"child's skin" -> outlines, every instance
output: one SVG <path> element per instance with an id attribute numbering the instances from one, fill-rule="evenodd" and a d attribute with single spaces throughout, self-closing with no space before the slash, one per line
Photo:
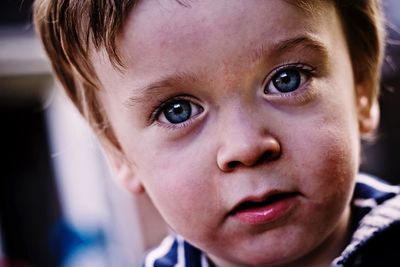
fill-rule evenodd
<path id="1" fill-rule="evenodd" d="M 366 125 L 378 115 L 360 111 L 364 87 L 354 81 L 349 53 L 338 15 L 330 1 L 316 1 L 318 12 L 311 15 L 288 1 L 224 0 L 190 1 L 187 8 L 174 1 L 145 0 L 134 8 L 117 43 L 126 68 L 122 73 L 114 69 L 101 53 L 92 55 L 96 70 L 104 87 L 100 94 L 100 99 L 123 151 L 123 159 L 110 152 L 118 175 L 122 177 L 130 190 L 147 193 L 170 227 L 191 243 L 207 253 L 217 266 L 328 266 L 344 247 L 347 240 L 350 214 L 349 204 L 359 163 L 359 135 L 370 130 Z M 273 205 L 236 213 L 231 211 L 244 200 L 261 201 L 268 194 L 289 193 Z M 291 83 L 279 83 L 279 78 L 286 75 Z"/>

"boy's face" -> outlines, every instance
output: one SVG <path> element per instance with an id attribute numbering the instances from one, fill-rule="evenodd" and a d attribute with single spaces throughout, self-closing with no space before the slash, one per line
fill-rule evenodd
<path id="1" fill-rule="evenodd" d="M 187 1 L 189 6 L 185 7 L 174 1 L 142 0 L 132 12 L 119 39 L 119 49 L 127 67 L 122 73 L 116 70 L 100 54 L 93 57 L 104 88 L 100 97 L 127 160 L 118 166 L 121 176 L 129 176 L 128 186 L 135 188 L 143 187 L 170 227 L 194 245 L 206 252 L 220 266 L 249 266 L 286 265 L 295 262 L 304 264 L 318 257 L 332 258 L 343 245 L 349 214 L 349 203 L 359 162 L 359 138 L 356 90 L 348 50 L 338 17 L 333 6 L 323 1 L 312 15 L 297 7 L 291 1 L 219 0 Z"/>

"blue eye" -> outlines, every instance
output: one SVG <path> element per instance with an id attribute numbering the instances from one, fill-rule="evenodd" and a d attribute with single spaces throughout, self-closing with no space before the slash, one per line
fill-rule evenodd
<path id="1" fill-rule="evenodd" d="M 174 103 L 169 104 L 164 108 L 163 113 L 163 114 L 167 120 L 171 123 L 176 124 L 181 123 L 189 119 L 191 115 L 192 111 L 190 104 L 188 101 L 183 101 L 181 100 Z"/>
<path id="2" fill-rule="evenodd" d="M 179 124 L 184 122 L 188 120 L 193 116 L 199 114 L 203 110 L 199 106 L 194 104 L 187 100 L 179 99 L 180 100 L 175 100 L 168 103 L 162 107 L 160 111 L 160 115 L 158 120 L 165 123 Z"/>
<path id="3" fill-rule="evenodd" d="M 264 90 L 264 92 L 268 94 L 281 93 L 289 93 L 294 91 L 298 89 L 304 80 L 305 80 L 304 75 L 300 70 L 294 69 L 283 69 L 274 74 L 270 82 L 269 82 Z"/>

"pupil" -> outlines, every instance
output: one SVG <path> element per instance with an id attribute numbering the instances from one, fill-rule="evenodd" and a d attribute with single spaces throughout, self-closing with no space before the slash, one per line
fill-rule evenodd
<path id="1" fill-rule="evenodd" d="M 296 70 L 284 70 L 276 74 L 273 80 L 273 84 L 278 91 L 285 93 L 287 92 L 291 92 L 295 90 L 299 87 L 301 79 L 299 72 Z"/>
<path id="2" fill-rule="evenodd" d="M 281 80 L 282 78 L 282 82 L 286 84 L 290 83 L 290 78 L 287 74 L 283 74 Z"/>
<path id="3" fill-rule="evenodd" d="M 190 103 L 187 101 L 182 101 L 184 100 L 177 102 L 173 103 L 166 107 L 164 114 L 165 118 L 170 122 L 174 124 L 182 123 L 190 118 L 192 110 L 191 109 Z"/>

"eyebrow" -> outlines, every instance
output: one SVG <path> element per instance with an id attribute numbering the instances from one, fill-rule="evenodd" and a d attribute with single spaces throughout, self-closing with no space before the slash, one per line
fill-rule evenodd
<path id="1" fill-rule="evenodd" d="M 318 39 L 308 35 L 306 35 L 283 40 L 271 45 L 262 45 L 249 54 L 249 58 L 250 62 L 259 62 L 271 57 L 279 58 L 284 54 L 293 51 L 303 50 L 316 51 L 323 58 L 327 58 L 329 53 L 327 47 L 320 41 Z M 166 88 L 176 87 L 178 85 L 186 85 L 189 83 L 194 83 L 200 80 L 199 75 L 185 72 L 178 73 L 166 76 L 145 86 L 132 90 L 139 92 L 138 94 L 132 95 L 123 103 L 128 107 L 132 106 L 136 104 L 145 103 L 156 96 L 161 95 Z"/>
<path id="2" fill-rule="evenodd" d="M 155 97 L 153 96 L 161 95 L 166 88 L 175 87 L 180 84 L 182 85 L 190 83 L 194 83 L 199 80 L 199 76 L 194 74 L 183 72 L 178 73 L 166 76 L 143 87 L 138 88 L 133 90 L 141 93 L 130 96 L 127 101 L 124 102 L 125 106 L 129 107 L 136 104 L 144 103 L 150 101 L 148 100 Z"/>
<path id="3" fill-rule="evenodd" d="M 250 59 L 256 62 L 262 61 L 265 57 L 271 57 L 278 58 L 282 56 L 283 54 L 288 53 L 292 51 L 300 51 L 304 50 L 315 51 L 319 54 L 324 58 L 327 58 L 329 54 L 328 50 L 326 46 L 323 42 L 314 37 L 307 35 L 301 36 L 283 40 L 267 46 L 262 45 L 251 54 Z"/>
<path id="4" fill-rule="evenodd" d="M 328 51 L 327 47 L 323 43 L 323 42 L 313 37 L 306 36 L 302 36 L 302 37 L 293 38 L 285 41 L 279 44 L 278 44 L 276 49 L 280 52 L 285 52 L 286 50 L 290 50 L 294 48 L 298 48 L 299 46 L 303 48 L 308 48 L 314 50 L 315 50 L 326 56 L 328 55 Z"/>

